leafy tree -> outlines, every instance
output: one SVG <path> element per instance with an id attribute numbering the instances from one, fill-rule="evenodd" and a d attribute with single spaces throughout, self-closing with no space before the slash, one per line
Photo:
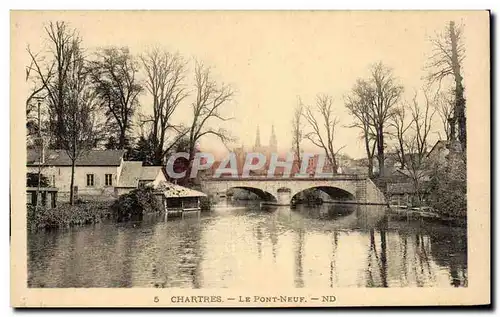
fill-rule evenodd
<path id="1" fill-rule="evenodd" d="M 137 77 L 139 66 L 127 48 L 108 47 L 100 49 L 96 54 L 94 60 L 89 63 L 89 70 L 92 83 L 101 106 L 105 111 L 108 129 L 112 129 L 107 134 L 112 134 L 109 139 L 114 138 L 113 142 L 108 142 L 106 147 L 110 149 L 125 149 L 129 144 L 133 116 L 139 104 L 138 98 L 143 88 Z"/>
<path id="2" fill-rule="evenodd" d="M 144 165 L 155 165 L 155 161 L 154 152 L 153 146 L 151 140 L 144 136 L 140 136 L 136 144 L 132 149 L 129 154 L 128 159 L 134 161 L 142 161 Z"/>

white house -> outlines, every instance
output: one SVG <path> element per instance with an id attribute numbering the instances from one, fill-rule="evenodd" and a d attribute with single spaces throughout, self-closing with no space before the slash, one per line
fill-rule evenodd
<path id="1" fill-rule="evenodd" d="M 159 183 L 166 180 L 161 166 L 142 166 L 142 162 L 123 161 L 124 150 L 90 150 L 76 160 L 74 180 L 75 193 L 78 198 L 103 200 L 115 198 L 120 195 L 149 182 Z M 71 161 L 64 150 L 49 150 L 43 151 L 41 156 L 37 151 L 28 150 L 27 157 L 27 173 L 38 173 L 39 167 L 41 165 L 43 175 L 49 179 L 50 186 L 59 189 L 58 200 L 69 200 L 71 176 Z"/>

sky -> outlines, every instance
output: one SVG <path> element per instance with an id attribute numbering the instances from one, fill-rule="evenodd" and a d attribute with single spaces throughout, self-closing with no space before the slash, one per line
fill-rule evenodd
<path id="1" fill-rule="evenodd" d="M 254 144 L 257 126 L 260 128 L 261 142 L 267 145 L 274 124 L 280 151 L 288 151 L 291 146 L 291 119 L 298 97 L 307 105 L 314 104 L 317 93 L 330 94 L 334 100 L 334 112 L 340 121 L 335 141 L 335 147 L 345 146 L 341 152 L 357 159 L 365 156 L 359 130 L 346 127 L 353 122 L 344 105 L 344 98 L 358 78 L 367 77 L 370 65 L 380 61 L 392 68 L 397 79 L 405 88 L 403 99 L 409 99 L 423 86 L 424 66 L 433 49 L 428 39 L 444 29 L 450 19 L 465 25 L 464 37 L 466 52 L 463 68 L 468 105 L 474 105 L 477 96 L 482 92 L 476 84 L 482 79 L 476 69 L 488 63 L 489 42 L 488 17 L 485 11 L 468 12 L 464 11 L 436 11 L 376 12 L 330 11 L 192 12 L 139 11 L 47 12 L 24 11 L 11 13 L 11 32 L 12 72 L 23 72 L 30 59 L 25 50 L 28 44 L 34 52 L 43 50 L 45 35 L 42 27 L 50 21 L 64 20 L 79 31 L 85 48 L 90 52 L 104 46 L 127 46 L 133 54 L 140 54 L 155 46 L 179 53 L 190 61 L 187 81 L 192 83 L 193 59 L 198 59 L 211 66 L 216 80 L 231 85 L 235 91 L 234 99 L 224 108 L 224 114 L 235 119 L 224 123 L 212 121 L 210 125 L 226 127 L 238 140 L 233 146 L 244 144 L 248 149 Z M 177 122 L 189 123 L 190 113 L 189 99 L 177 109 L 173 119 Z M 201 149 L 214 151 L 223 150 L 223 144 L 212 136 L 201 140 Z M 151 97 L 145 94 L 141 96 L 142 112 L 147 113 L 151 108 Z M 438 131 L 443 135 L 436 116 L 432 137 L 433 143 L 438 139 Z M 307 150 L 315 148 L 305 140 L 302 146 Z M 24 82 L 21 91 L 29 92 L 29 85 Z"/>

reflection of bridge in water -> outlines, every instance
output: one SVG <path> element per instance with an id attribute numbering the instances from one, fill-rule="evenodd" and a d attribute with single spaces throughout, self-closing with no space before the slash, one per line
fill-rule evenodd
<path id="1" fill-rule="evenodd" d="M 255 176 L 234 178 L 225 177 L 221 178 L 209 178 L 202 181 L 202 188 L 204 192 L 210 195 L 214 195 L 225 193 L 232 188 L 245 189 L 254 193 L 259 196 L 262 200 L 275 203 L 281 205 L 290 205 L 293 197 L 302 192 L 309 189 L 318 189 L 328 194 L 332 199 L 352 202 L 362 204 L 386 204 L 386 200 L 383 194 L 373 182 L 368 177 L 359 175 L 349 174 L 339 174 L 328 177 L 321 178 L 315 177 L 311 178 L 299 177 L 276 177 L 272 178 Z"/>

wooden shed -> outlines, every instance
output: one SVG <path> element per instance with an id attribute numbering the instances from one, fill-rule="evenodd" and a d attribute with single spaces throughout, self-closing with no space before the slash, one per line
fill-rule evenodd
<path id="1" fill-rule="evenodd" d="M 166 214 L 179 213 L 194 211 L 201 212 L 200 202 L 200 198 L 208 196 L 202 192 L 182 186 L 175 184 L 167 182 L 163 182 L 155 188 L 158 194 L 162 199 L 165 209 Z"/>
<path id="2" fill-rule="evenodd" d="M 26 187 L 27 197 L 27 204 L 34 206 L 38 205 L 50 208 L 55 208 L 56 206 L 58 189 L 53 187 Z"/>

